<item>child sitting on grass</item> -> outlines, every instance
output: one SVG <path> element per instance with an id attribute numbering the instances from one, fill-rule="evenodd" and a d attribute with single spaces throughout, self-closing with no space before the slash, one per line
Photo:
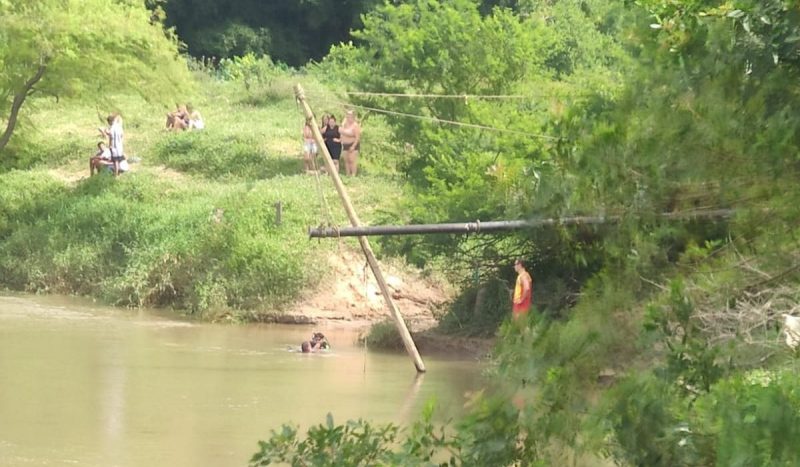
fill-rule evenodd
<path id="1" fill-rule="evenodd" d="M 90 159 L 90 176 L 92 176 L 96 173 L 99 173 L 102 167 L 112 167 L 113 163 L 111 159 L 111 152 L 102 141 L 97 144 L 98 151 Z"/>

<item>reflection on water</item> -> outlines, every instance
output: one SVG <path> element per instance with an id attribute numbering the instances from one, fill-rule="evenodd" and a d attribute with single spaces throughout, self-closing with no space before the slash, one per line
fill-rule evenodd
<path id="1" fill-rule="evenodd" d="M 480 367 L 473 362 L 426 359 L 428 374 L 417 377 L 412 362 L 404 355 L 388 355 L 365 350 L 356 343 L 357 329 L 329 326 L 322 329 L 333 346 L 331 353 L 307 354 L 287 351 L 310 337 L 311 327 L 274 325 L 232 326 L 184 322 L 151 312 L 101 308 L 89 302 L 59 297 L 0 297 L 0 465 L 163 466 L 213 466 L 244 465 L 257 446 L 256 442 L 287 421 L 304 427 L 323 422 L 328 411 L 339 421 L 360 417 L 379 422 L 403 423 L 415 419 L 426 401 L 435 396 L 442 420 L 460 413 L 466 391 L 480 387 Z"/>

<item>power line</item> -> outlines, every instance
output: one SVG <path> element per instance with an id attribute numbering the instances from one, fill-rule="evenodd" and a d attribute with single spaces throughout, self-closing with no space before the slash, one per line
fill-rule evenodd
<path id="1" fill-rule="evenodd" d="M 397 93 L 377 92 L 355 91 L 345 91 L 346 95 L 365 96 L 392 97 L 425 98 L 454 98 L 467 100 L 472 99 L 533 99 L 534 96 L 518 95 L 485 95 L 463 94 L 432 94 L 410 93 Z"/>
<path id="2" fill-rule="evenodd" d="M 559 138 L 547 135 L 537 134 L 514 130 L 499 128 L 478 124 L 465 123 L 451 120 L 442 119 L 435 117 L 424 116 L 365 106 L 329 100 L 329 102 L 346 107 L 356 108 L 373 112 L 422 120 L 431 121 L 435 123 L 446 124 L 450 125 L 498 132 L 523 135 L 534 138 L 553 140 L 558 140 Z"/>

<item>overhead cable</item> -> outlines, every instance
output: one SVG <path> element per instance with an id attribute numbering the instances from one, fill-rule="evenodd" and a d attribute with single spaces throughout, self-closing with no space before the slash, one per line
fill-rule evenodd
<path id="1" fill-rule="evenodd" d="M 425 116 L 400 112 L 390 110 L 333 101 L 329 102 L 345 107 L 354 108 L 385 114 L 430 121 L 437 123 L 476 129 L 522 135 L 534 138 L 550 140 L 558 140 L 559 138 L 547 135 L 537 134 L 515 130 L 499 128 L 478 124 L 466 123 L 450 120 L 443 119 L 436 117 Z"/>

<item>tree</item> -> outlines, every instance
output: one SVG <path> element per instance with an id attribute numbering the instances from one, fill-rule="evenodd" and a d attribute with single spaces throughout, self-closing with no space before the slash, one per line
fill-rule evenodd
<path id="1" fill-rule="evenodd" d="M 5 129 L 0 138 L 1 153 L 15 132 L 26 99 L 34 94 L 58 97 L 74 96 L 99 98 L 106 95 L 130 91 L 137 92 L 146 99 L 165 101 L 190 82 L 186 65 L 178 54 L 177 41 L 138 0 L 39 0 L 32 2 L 0 0 L 0 123 L 5 122 Z"/>
<path id="2" fill-rule="evenodd" d="M 189 53 L 196 57 L 205 56 L 220 59 L 252 53 L 256 55 L 268 54 L 272 59 L 299 67 L 308 61 L 321 59 L 332 44 L 349 39 L 349 31 L 360 24 L 359 16 L 381 2 L 377 0 L 170 0 L 164 4 L 167 25 L 174 26 L 182 41 L 187 44 Z M 147 0 L 153 5 L 164 0 Z"/>
<path id="3" fill-rule="evenodd" d="M 576 177 L 563 169 L 566 163 L 553 155 L 575 146 L 562 135 L 561 127 L 568 123 L 567 109 L 593 107 L 590 94 L 601 94 L 610 101 L 619 91 L 629 58 L 614 35 L 622 1 L 510 2 L 519 12 L 501 6 L 483 14 L 477 0 L 418 0 L 384 4 L 363 17 L 364 28 L 352 33 L 358 44 L 336 46 L 321 65 L 325 74 L 344 78 L 349 89 L 378 92 L 445 95 L 449 97 L 401 98 L 382 96 L 351 96 L 352 103 L 417 116 L 411 119 L 394 113 L 387 121 L 399 141 L 413 143 L 413 150 L 400 155 L 397 163 L 408 179 L 412 196 L 389 222 L 418 223 L 519 218 L 580 212 L 571 200 Z M 481 241 L 466 237 L 442 236 L 425 238 L 395 237 L 383 240 L 419 264 L 438 255 L 446 256 L 449 263 L 507 265 L 510 258 L 529 251 L 530 240 L 523 234 Z M 560 240 L 554 233 L 550 243 L 539 238 L 535 245 L 544 248 Z M 548 251 L 569 253 L 577 250 L 552 247 Z M 444 124 L 444 120 L 467 124 L 463 126 Z M 579 261 L 588 262 L 584 253 Z"/>

